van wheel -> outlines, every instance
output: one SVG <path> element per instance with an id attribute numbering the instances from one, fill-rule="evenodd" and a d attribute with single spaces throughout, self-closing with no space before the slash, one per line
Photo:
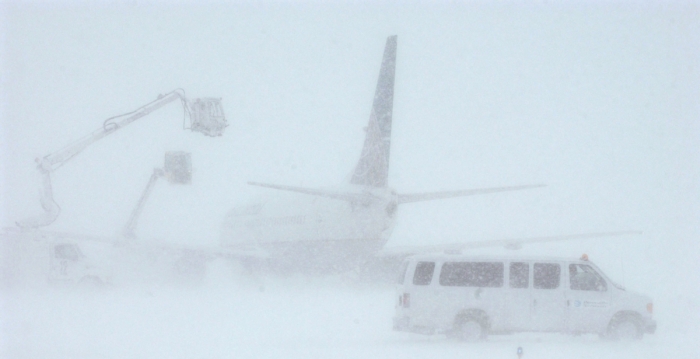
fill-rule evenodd
<path id="1" fill-rule="evenodd" d="M 464 318 L 457 321 L 453 330 L 450 334 L 450 337 L 463 341 L 470 342 L 486 339 L 487 333 L 485 326 L 481 321 L 476 318 L 471 317 L 469 318 Z"/>
<path id="2" fill-rule="evenodd" d="M 627 341 L 634 340 L 638 340 L 642 338 L 643 332 L 638 319 L 632 316 L 621 316 L 623 317 L 614 318 L 609 325 L 607 336 L 610 339 Z"/>

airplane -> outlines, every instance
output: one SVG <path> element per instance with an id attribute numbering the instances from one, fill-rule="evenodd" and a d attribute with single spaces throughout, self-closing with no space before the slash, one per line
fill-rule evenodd
<path id="1" fill-rule="evenodd" d="M 400 193 L 390 187 L 388 179 L 394 94 L 397 36 L 387 38 L 363 146 L 358 162 L 343 184 L 336 187 L 312 188 L 256 182 L 250 181 L 250 185 L 278 191 L 268 198 L 232 208 L 226 214 L 222 224 L 219 246 L 210 247 L 177 245 L 161 241 L 136 241 L 133 235 L 120 238 L 88 236 L 71 233 L 52 232 L 23 227 L 6 230 L 1 237 L 28 238 L 54 245 L 97 242 L 116 245 L 109 253 L 119 254 L 120 261 L 134 262 L 133 258 L 165 256 L 165 262 L 172 261 L 176 271 L 197 277 L 205 274 L 207 263 L 219 257 L 241 263 L 251 271 L 266 270 L 281 273 L 298 272 L 326 274 L 355 270 L 380 274 L 371 277 L 383 279 L 391 278 L 403 259 L 412 254 L 440 251 L 458 251 L 472 248 L 497 247 L 516 249 L 525 244 L 635 234 L 640 232 L 628 231 L 588 233 L 571 235 L 489 240 L 424 246 L 385 247 L 396 225 L 399 206 L 407 203 L 545 187 L 541 184 L 420 193 Z M 78 273 L 75 278 L 90 277 L 90 273 Z"/>
<path id="2" fill-rule="evenodd" d="M 279 191 L 294 192 L 294 196 L 282 196 L 278 194 L 267 200 L 262 200 L 233 208 L 226 214 L 222 227 L 220 242 L 222 248 L 240 258 L 245 258 L 258 264 L 263 262 L 272 263 L 283 271 L 303 268 L 321 272 L 349 269 L 375 258 L 386 256 L 401 258 L 416 252 L 416 248 L 406 248 L 402 251 L 388 254 L 384 247 L 391 235 L 396 224 L 398 207 L 406 203 L 545 187 L 541 184 L 421 193 L 400 193 L 390 187 L 388 182 L 397 45 L 397 35 L 387 38 L 361 155 L 352 172 L 341 186 L 330 188 L 312 188 L 256 182 L 247 182 L 251 185 Z M 471 246 L 505 246 L 515 248 L 525 243 L 572 239 L 572 235 L 472 243 Z M 574 237 L 579 238 L 604 235 L 616 235 L 620 233 L 591 233 Z M 446 246 L 451 249 L 470 247 L 469 242 Z"/>

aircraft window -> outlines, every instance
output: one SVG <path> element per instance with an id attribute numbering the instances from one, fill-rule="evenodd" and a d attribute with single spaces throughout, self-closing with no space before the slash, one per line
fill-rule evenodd
<path id="1" fill-rule="evenodd" d="M 54 254 L 55 258 L 61 259 L 65 259 L 73 261 L 77 261 L 81 257 L 81 253 L 78 247 L 74 245 L 70 244 L 59 244 L 54 247 Z"/>
<path id="2" fill-rule="evenodd" d="M 414 273 L 413 284 L 416 285 L 428 285 L 431 283 L 435 266 L 435 262 L 418 262 Z"/>
<path id="3" fill-rule="evenodd" d="M 529 284 L 529 264 L 520 262 L 514 262 L 510 264 L 509 281 L 511 288 L 528 288 Z"/>
<path id="4" fill-rule="evenodd" d="M 559 264 L 549 263 L 535 263 L 533 267 L 533 287 L 536 289 L 554 289 L 559 287 L 560 283 L 560 278 L 561 268 Z"/>
<path id="5" fill-rule="evenodd" d="M 399 271 L 400 275 L 399 275 L 397 283 L 399 284 L 403 284 L 405 279 L 406 274 L 408 267 L 409 262 L 407 261 L 406 261 L 401 264 L 401 267 Z"/>
<path id="6" fill-rule="evenodd" d="M 590 265 L 574 264 L 570 264 L 569 268 L 570 282 L 570 288 L 573 290 L 596 291 L 607 291 L 607 286 L 606 282 Z"/>
<path id="7" fill-rule="evenodd" d="M 442 266 L 442 270 L 440 276 L 440 285 L 447 286 L 484 287 L 502 287 L 504 279 L 504 264 L 501 262 L 447 262 Z"/>

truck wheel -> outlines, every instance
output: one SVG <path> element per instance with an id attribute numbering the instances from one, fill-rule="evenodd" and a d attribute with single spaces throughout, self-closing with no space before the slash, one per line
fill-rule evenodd
<path id="1" fill-rule="evenodd" d="M 485 326 L 482 321 L 476 318 L 472 317 L 462 318 L 458 320 L 450 336 L 461 341 L 472 342 L 485 339 L 487 336 L 487 331 Z"/>
<path id="2" fill-rule="evenodd" d="M 175 262 L 175 273 L 178 280 L 190 283 L 203 283 L 207 269 L 205 260 L 191 255 L 185 255 Z"/>
<path id="3" fill-rule="evenodd" d="M 626 341 L 642 339 L 643 333 L 639 320 L 632 316 L 623 316 L 612 320 L 609 326 L 607 335 L 609 339 Z"/>
<path id="4" fill-rule="evenodd" d="M 99 277 L 91 275 L 89 275 L 81 278 L 79 282 L 78 281 L 78 285 L 80 288 L 91 289 L 95 289 L 100 288 L 104 286 L 104 283 Z"/>

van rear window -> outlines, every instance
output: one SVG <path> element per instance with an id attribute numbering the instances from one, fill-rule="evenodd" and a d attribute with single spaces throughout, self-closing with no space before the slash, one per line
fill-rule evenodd
<path id="1" fill-rule="evenodd" d="M 440 276 L 440 285 L 445 286 L 485 287 L 502 287 L 504 280 L 504 264 L 501 262 L 447 262 L 443 264 Z"/>
<path id="2" fill-rule="evenodd" d="M 428 285 L 431 283 L 435 266 L 435 262 L 418 262 L 414 273 L 413 282 L 414 285 Z"/>
<path id="3" fill-rule="evenodd" d="M 408 267 L 409 262 L 408 261 L 404 261 L 401 265 L 399 272 L 400 273 L 397 282 L 399 284 L 403 284 Z"/>

